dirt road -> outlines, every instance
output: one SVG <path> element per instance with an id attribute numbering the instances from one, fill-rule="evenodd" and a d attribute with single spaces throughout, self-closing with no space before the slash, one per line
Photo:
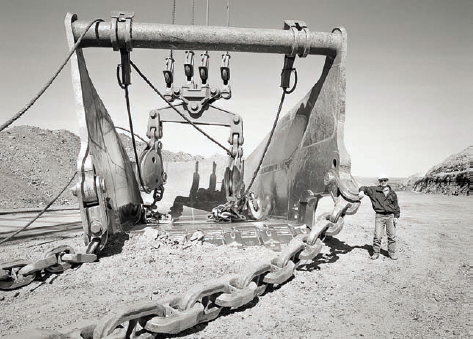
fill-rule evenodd
<path id="1" fill-rule="evenodd" d="M 471 274 L 470 237 L 473 220 L 472 197 L 451 197 L 400 192 L 401 219 L 398 226 L 399 260 L 393 261 L 383 255 L 376 262 L 368 259 L 375 217 L 367 198 L 355 216 L 347 216 L 344 230 L 335 238 L 330 239 L 313 264 L 297 271 L 293 279 L 280 287 L 272 289 L 243 309 L 222 312 L 220 317 L 209 323 L 199 325 L 179 335 L 161 337 L 196 338 L 326 338 L 366 337 L 371 338 L 443 338 L 454 337 L 467 338 L 473 334 L 468 322 L 470 285 Z M 194 246 L 183 250 L 175 246 L 158 245 L 137 233 L 117 238 L 114 244 L 97 263 L 83 265 L 77 269 L 67 271 L 47 283 L 36 282 L 17 291 L 0 291 L 0 335 L 8 335 L 34 328 L 60 329 L 83 319 L 89 319 L 93 322 L 119 306 L 141 300 L 158 299 L 166 295 L 185 293 L 190 285 L 230 273 L 240 273 L 250 261 L 268 258 L 275 254 L 262 247 L 238 249 L 208 245 Z M 34 261 L 41 258 L 42 253 L 60 244 L 69 244 L 78 249 L 83 247 L 81 235 L 79 231 L 71 236 L 40 238 L 11 242 L 0 247 L 0 261 L 21 257 Z"/>

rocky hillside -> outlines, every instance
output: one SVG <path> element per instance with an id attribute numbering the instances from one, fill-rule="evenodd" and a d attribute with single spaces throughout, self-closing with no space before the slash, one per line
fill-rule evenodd
<path id="1" fill-rule="evenodd" d="M 413 190 L 417 192 L 446 194 L 450 195 L 465 195 L 469 194 L 471 186 L 471 179 L 470 177 L 472 169 L 471 164 L 473 160 L 473 145 L 464 150 L 447 158 L 446 160 L 430 169 L 423 178 L 416 181 L 414 185 Z"/>
<path id="2" fill-rule="evenodd" d="M 0 132 L 0 178 L 1 182 L 0 189 L 0 209 L 41 208 L 50 202 L 63 188 L 68 182 L 76 170 L 77 157 L 80 147 L 80 137 L 66 130 L 48 130 L 30 126 L 16 126 Z M 175 153 L 163 150 L 163 161 L 168 162 L 182 162 L 203 160 L 203 156 L 193 156 L 184 152 Z M 70 190 L 66 190 L 55 205 L 65 207 L 77 207 L 78 199 L 71 194 Z M 131 138 L 124 134 L 119 134 L 129 157 L 134 158 Z M 218 155 L 206 160 L 224 163 L 224 157 Z M 141 142 L 137 139 L 138 154 L 145 147 L 145 143 Z"/>
<path id="3" fill-rule="evenodd" d="M 76 161 L 80 146 L 79 137 L 68 131 L 64 130 L 52 131 L 30 126 L 19 126 L 11 128 L 0 133 L 0 178 L 2 182 L 0 189 L 0 209 L 15 209 L 20 208 L 43 207 L 60 192 L 70 179 L 76 170 Z M 68 189 L 56 203 L 60 205 L 68 205 L 77 200 Z"/>

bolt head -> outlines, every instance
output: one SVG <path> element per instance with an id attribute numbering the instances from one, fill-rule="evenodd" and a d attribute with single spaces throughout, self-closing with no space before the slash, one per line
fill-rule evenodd
<path id="1" fill-rule="evenodd" d="M 173 92 L 175 96 L 176 95 L 179 95 L 180 93 L 180 89 L 179 88 L 175 88 Z"/>
<path id="2" fill-rule="evenodd" d="M 94 235 L 100 234 L 102 231 L 102 227 L 101 223 L 97 221 L 93 221 L 90 227 L 91 231 Z"/>
<path id="3" fill-rule="evenodd" d="M 238 124 L 240 121 L 240 117 L 238 116 L 234 116 L 233 120 L 235 124 Z"/>
<path id="4" fill-rule="evenodd" d="M 196 103 L 192 103 L 191 105 L 191 109 L 195 111 L 196 110 L 198 109 L 198 104 Z"/>
<path id="5" fill-rule="evenodd" d="M 156 118 L 157 114 L 156 112 L 152 111 L 150 114 L 150 116 L 152 119 Z"/>

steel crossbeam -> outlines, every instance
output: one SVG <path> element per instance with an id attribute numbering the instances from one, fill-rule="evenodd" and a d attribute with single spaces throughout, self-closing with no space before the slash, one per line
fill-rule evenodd
<path id="1" fill-rule="evenodd" d="M 131 44 L 132 48 L 222 51 L 283 54 L 290 55 L 295 51 L 301 54 L 304 48 L 308 49 L 308 54 L 317 55 L 335 55 L 342 45 L 342 39 L 340 34 L 323 32 L 309 32 L 296 34 L 291 30 L 286 30 L 250 28 L 205 26 L 174 25 L 150 23 L 139 23 L 134 21 L 131 30 Z M 92 47 L 101 47 L 112 48 L 113 35 L 111 22 L 101 22 L 85 34 L 80 46 L 81 48 Z M 75 40 L 84 32 L 89 22 L 76 20 L 71 24 Z"/>

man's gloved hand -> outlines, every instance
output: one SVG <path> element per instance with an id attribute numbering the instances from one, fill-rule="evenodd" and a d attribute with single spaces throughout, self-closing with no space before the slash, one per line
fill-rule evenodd
<path id="1" fill-rule="evenodd" d="M 361 200 L 365 195 L 364 191 L 360 191 L 358 194 L 358 196 Z"/>
<path id="2" fill-rule="evenodd" d="M 393 220 L 394 226 L 396 226 L 398 221 L 398 218 L 394 218 Z"/>

